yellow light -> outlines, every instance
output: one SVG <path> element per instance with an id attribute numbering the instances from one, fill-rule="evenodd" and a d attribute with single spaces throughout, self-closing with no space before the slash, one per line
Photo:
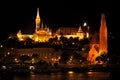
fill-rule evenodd
<path id="1" fill-rule="evenodd" d="M 73 74 L 75 72 L 71 71 L 68 71 L 68 74 Z"/>
<path id="2" fill-rule="evenodd" d="M 93 72 L 86 72 L 89 74 L 93 74 Z"/>
<path id="3" fill-rule="evenodd" d="M 17 64 L 19 62 L 17 58 L 14 59 Z"/>

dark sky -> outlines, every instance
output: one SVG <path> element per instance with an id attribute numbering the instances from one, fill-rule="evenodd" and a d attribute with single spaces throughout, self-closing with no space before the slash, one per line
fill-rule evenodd
<path id="1" fill-rule="evenodd" d="M 119 19 L 117 15 L 119 14 L 118 12 L 119 8 L 115 1 L 105 0 L 66 0 L 30 0 L 26 1 L 18 0 L 11 1 L 11 0 L 9 2 L 4 0 L 5 1 L 0 3 L 2 5 L 3 5 L 0 9 L 1 9 L 0 16 L 1 27 L 0 32 L 0 38 L 1 40 L 5 38 L 9 35 L 9 34 L 14 33 L 20 29 L 21 29 L 23 33 L 33 33 L 35 28 L 35 23 L 36 11 L 39 6 L 40 10 L 40 15 L 42 19 L 42 21 L 47 25 L 51 27 L 49 28 L 55 29 L 59 27 L 60 26 L 64 27 L 69 26 L 73 26 L 77 27 L 82 24 L 83 21 L 87 21 L 88 23 L 88 25 L 90 25 L 92 29 L 99 29 L 100 23 L 100 19 L 101 13 L 105 13 L 106 17 L 107 25 L 109 32 L 111 31 L 116 35 L 118 35 L 119 27 L 119 26 L 116 21 L 117 21 L 117 17 L 119 21 Z"/>

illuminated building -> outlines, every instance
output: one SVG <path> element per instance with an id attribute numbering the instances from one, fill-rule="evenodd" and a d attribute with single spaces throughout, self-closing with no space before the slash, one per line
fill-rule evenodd
<path id="1" fill-rule="evenodd" d="M 56 32 L 55 36 L 59 37 L 58 38 L 58 40 L 61 36 L 62 35 L 67 38 L 69 39 L 70 37 L 75 38 L 79 37 L 77 38 L 80 40 L 85 38 L 89 38 L 90 33 L 89 32 L 89 26 L 86 26 L 84 30 L 84 27 L 79 26 L 79 28 L 73 27 L 60 27 Z"/>
<path id="2" fill-rule="evenodd" d="M 107 28 L 106 24 L 105 15 L 103 13 L 101 16 L 101 20 L 100 33 L 100 47 L 99 54 L 106 53 L 108 52 L 108 50 L 107 47 L 108 49 L 107 44 L 108 46 L 107 41 Z"/>
<path id="3" fill-rule="evenodd" d="M 92 37 L 92 39 L 89 46 L 90 46 L 90 49 L 88 55 L 88 60 L 91 64 L 95 64 L 96 62 L 96 60 L 95 60 L 98 55 L 99 57 L 99 34 L 96 32 L 95 32 Z"/>
<path id="4" fill-rule="evenodd" d="M 107 45 L 108 45 L 107 42 L 107 29 L 105 17 L 105 14 L 102 14 L 101 17 L 101 22 L 99 34 L 98 36 L 96 33 L 94 34 L 90 44 L 90 48 L 91 48 L 88 55 L 88 61 L 90 61 L 90 63 L 95 64 L 97 61 L 95 59 L 102 54 L 106 53 L 105 54 L 108 52 Z M 99 35 L 99 38 L 98 37 Z M 99 43 L 98 41 L 99 40 Z"/>
<path id="5" fill-rule="evenodd" d="M 49 39 L 50 38 L 52 37 L 52 32 L 48 27 L 43 25 L 43 23 L 41 23 L 41 20 L 39 14 L 39 7 L 37 10 L 37 15 L 35 21 L 36 22 L 35 33 L 33 34 L 22 34 L 20 29 L 18 33 L 17 32 L 17 36 L 21 42 L 22 41 L 23 41 L 27 39 L 28 38 L 29 38 L 35 41 L 36 42 L 47 42 Z"/>
<path id="6" fill-rule="evenodd" d="M 29 38 L 35 41 L 36 42 L 48 42 L 49 39 L 52 38 L 58 37 L 58 41 L 62 35 L 63 36 L 69 39 L 70 37 L 74 38 L 78 38 L 80 40 L 86 38 L 90 38 L 90 26 L 89 26 L 86 24 L 83 25 L 85 26 L 73 27 L 61 27 L 57 30 L 56 31 L 53 35 L 52 33 L 52 29 L 51 31 L 47 26 L 42 23 L 39 15 L 39 9 L 37 9 L 37 15 L 35 20 L 36 24 L 35 31 L 33 34 L 22 34 L 21 30 L 19 30 L 19 33 L 18 31 L 17 36 L 20 41 L 24 41 L 28 38 Z M 91 40 L 89 45 L 90 47 L 90 48 L 89 52 L 87 52 L 88 54 L 88 58 L 87 56 L 88 61 L 89 61 L 94 64 L 96 63 L 96 60 L 95 59 L 103 53 L 107 53 L 108 52 L 107 45 L 107 28 L 106 23 L 105 16 L 103 13 L 101 16 L 101 22 L 99 34 L 95 33 L 96 34 L 92 35 L 92 40 Z M 32 49 L 34 48 L 30 49 L 22 49 L 19 51 L 19 49 L 15 51 L 18 51 L 17 53 L 23 53 L 24 55 L 25 51 L 25 50 L 29 51 L 25 53 L 32 54 L 33 54 L 37 52 L 38 53 L 40 52 L 40 54 L 39 54 L 41 58 L 44 56 L 44 58 L 47 54 L 47 58 L 50 54 L 51 56 L 51 53 L 54 53 L 54 50 L 50 49 L 52 52 L 43 52 L 43 53 L 39 51 L 37 50 L 41 50 L 42 52 L 41 48 L 37 49 Z M 46 53 L 46 55 L 41 55 L 42 54 L 43 54 Z M 49 49 L 45 49 L 42 51 L 47 50 Z M 20 52 L 21 51 L 23 52 Z"/>
<path id="7" fill-rule="evenodd" d="M 79 28 L 75 28 L 74 26 L 74 28 L 68 27 L 60 27 L 53 36 L 52 31 L 53 30 L 50 30 L 46 25 L 45 27 L 41 21 L 41 19 L 39 13 L 39 8 L 37 8 L 37 15 L 35 21 L 36 25 L 35 29 L 35 33 L 33 34 L 22 34 L 21 30 L 19 30 L 19 33 L 18 31 L 17 36 L 20 41 L 24 41 L 28 38 L 29 38 L 35 41 L 36 42 L 46 42 L 50 39 L 48 38 L 53 38 L 57 36 L 58 38 L 58 40 L 61 36 L 60 32 L 61 33 L 65 36 L 64 37 L 70 38 L 71 37 L 75 38 L 76 37 L 80 38 L 78 39 L 81 40 L 79 39 L 89 38 L 89 26 L 85 25 L 84 27 L 87 29 L 83 30 L 83 29 L 80 25 Z"/>
<path id="8" fill-rule="evenodd" d="M 57 51 L 53 48 L 4 48 L 4 52 L 3 50 L 4 56 L 10 55 L 14 55 L 16 58 L 17 59 L 19 60 L 19 57 L 23 55 L 25 55 L 31 57 L 34 55 L 37 55 L 38 58 L 49 62 L 50 61 L 56 59 L 57 61 L 58 57 L 59 59 L 62 52 L 61 51 Z"/>

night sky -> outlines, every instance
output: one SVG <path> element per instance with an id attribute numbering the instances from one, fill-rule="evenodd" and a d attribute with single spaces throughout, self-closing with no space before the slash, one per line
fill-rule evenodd
<path id="1" fill-rule="evenodd" d="M 89 24 L 93 30 L 98 30 L 100 26 L 100 19 L 101 13 L 105 13 L 106 17 L 107 27 L 108 27 L 108 31 L 113 33 L 113 35 L 118 36 L 117 39 L 120 38 L 119 33 L 119 27 L 118 23 L 119 17 L 118 19 L 119 9 L 119 5 L 115 4 L 118 2 L 107 0 L 68 0 L 32 0 L 27 2 L 24 0 L 25 1 L 20 0 L 16 0 L 11 2 L 11 0 L 9 2 L 4 0 L 4 1 L 0 3 L 0 4 L 4 6 L 0 7 L 1 10 L 0 15 L 1 24 L 0 35 L 1 36 L 0 39 L 1 40 L 5 39 L 9 34 L 17 32 L 20 28 L 23 33 L 33 33 L 35 29 L 35 25 L 36 11 L 38 7 L 40 10 L 40 15 L 43 22 L 47 25 L 54 30 L 61 26 L 64 27 L 72 27 L 70 26 L 79 27 L 77 26 L 82 25 L 83 22 L 86 21 L 88 22 L 88 26 Z M 7 3 L 9 4 L 6 4 Z"/>

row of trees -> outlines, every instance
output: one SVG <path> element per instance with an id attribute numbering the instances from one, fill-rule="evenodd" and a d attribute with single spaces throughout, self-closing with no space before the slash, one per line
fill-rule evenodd
<path id="1" fill-rule="evenodd" d="M 61 54 L 61 58 L 60 61 L 61 63 L 70 64 L 79 64 L 87 62 L 87 60 L 84 56 L 83 58 L 82 55 L 76 52 L 70 52 L 72 53 L 64 52 Z"/>
<path id="2" fill-rule="evenodd" d="M 76 38 L 70 37 L 69 39 L 63 36 L 60 37 L 60 41 L 58 38 L 59 37 L 51 38 L 50 38 L 48 42 L 36 42 L 34 41 L 30 38 L 29 37 L 25 39 L 27 40 L 23 41 L 18 41 L 20 40 L 16 37 L 18 36 L 14 36 L 14 37 L 9 38 L 4 42 L 4 46 L 9 47 L 23 47 L 21 48 L 28 47 L 56 47 L 54 48 L 59 47 L 59 48 L 66 47 L 83 47 L 85 45 L 90 43 L 90 40 L 87 38 L 79 40 L 79 39 L 77 36 Z"/>

